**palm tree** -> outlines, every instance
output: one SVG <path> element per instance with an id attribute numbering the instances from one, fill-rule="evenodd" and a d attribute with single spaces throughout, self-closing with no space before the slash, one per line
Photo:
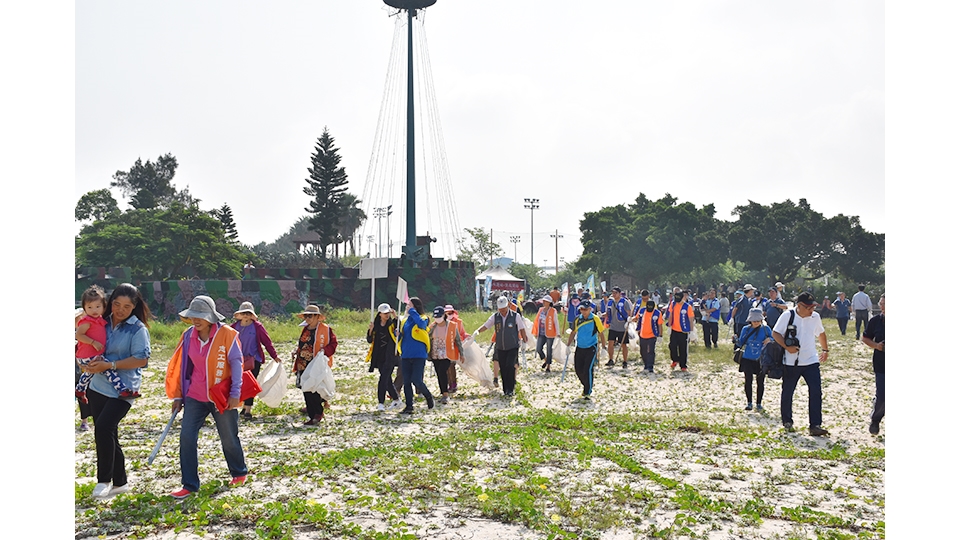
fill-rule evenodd
<path id="1" fill-rule="evenodd" d="M 361 227 L 367 216 L 363 210 L 358 206 L 361 202 L 357 197 L 349 193 L 344 193 L 341 199 L 341 206 L 343 210 L 342 216 L 338 224 L 339 242 L 349 242 L 351 255 L 355 255 L 355 245 L 354 238 L 357 230 Z"/>

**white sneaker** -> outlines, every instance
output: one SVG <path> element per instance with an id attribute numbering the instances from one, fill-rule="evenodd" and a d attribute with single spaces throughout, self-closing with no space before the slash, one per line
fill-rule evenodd
<path id="1" fill-rule="evenodd" d="M 130 491 L 130 486 L 129 482 L 121 486 L 114 486 L 108 491 L 108 496 L 113 496 Z"/>
<path id="2" fill-rule="evenodd" d="M 93 490 L 92 497 L 99 499 L 107 497 L 112 487 L 112 483 L 108 482 L 109 483 L 98 483 Z"/>
<path id="3" fill-rule="evenodd" d="M 385 406 L 383 403 L 379 403 L 376 410 L 379 412 L 381 411 L 385 411 Z"/>
<path id="4" fill-rule="evenodd" d="M 402 404 L 400 400 L 395 400 L 390 404 L 389 408 L 392 409 L 401 408 Z"/>

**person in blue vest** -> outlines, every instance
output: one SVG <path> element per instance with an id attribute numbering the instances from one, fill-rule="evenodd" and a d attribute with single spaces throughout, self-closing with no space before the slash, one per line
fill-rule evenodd
<path id="1" fill-rule="evenodd" d="M 626 325 L 630 318 L 632 306 L 629 300 L 622 294 L 622 290 L 615 286 L 612 290 L 612 297 L 606 307 L 606 321 L 605 326 L 609 327 L 607 338 L 609 362 L 605 365 L 609 367 L 614 367 L 614 353 L 617 343 L 621 343 L 622 367 L 626 370 L 628 363 L 628 350 L 629 336 L 626 330 Z"/>
<path id="2" fill-rule="evenodd" d="M 768 298 L 763 301 L 762 308 L 764 311 L 764 317 L 768 326 L 772 328 L 776 323 L 781 313 L 787 309 L 787 305 L 778 295 L 778 291 L 776 287 L 770 287 L 768 290 Z"/>
<path id="3" fill-rule="evenodd" d="M 758 412 L 763 410 L 762 401 L 764 390 L 764 375 L 761 370 L 760 357 L 763 346 L 773 340 L 771 328 L 764 324 L 763 309 L 754 307 L 747 315 L 748 326 L 744 327 L 738 340 L 738 346 L 743 353 L 739 364 L 739 371 L 744 374 L 744 390 L 747 402 L 745 410 L 753 410 L 752 388 L 754 375 L 757 379 L 756 408 Z"/>
<path id="4" fill-rule="evenodd" d="M 750 309 L 757 307 L 756 289 L 751 284 L 747 284 L 743 287 L 744 295 L 732 306 L 731 317 L 734 322 L 734 336 L 738 338 L 743 328 L 748 325 L 746 320 Z"/>
<path id="5" fill-rule="evenodd" d="M 701 301 L 700 307 L 702 314 L 702 322 L 704 337 L 704 342 L 707 349 L 711 349 L 711 342 L 714 349 L 718 346 L 720 303 L 716 296 L 716 290 L 711 288 L 707 293 L 705 298 Z"/>
<path id="6" fill-rule="evenodd" d="M 850 318 L 851 301 L 845 297 L 845 293 L 841 291 L 838 291 L 838 296 L 831 307 L 836 310 L 836 317 L 842 337 L 846 335 L 846 328 Z"/>
<path id="7" fill-rule="evenodd" d="M 578 293 L 573 293 L 570 297 L 567 305 L 564 309 L 566 316 L 567 327 L 573 329 L 573 322 L 579 314 L 579 307 L 580 299 Z"/>
<path id="8" fill-rule="evenodd" d="M 642 360 L 644 364 L 644 370 L 648 376 L 654 373 L 654 368 L 656 344 L 662 333 L 662 315 L 656 304 L 653 300 L 648 300 L 643 307 L 637 310 L 634 320 L 637 322 L 637 331 L 639 339 L 640 352 Z"/>
<path id="9" fill-rule="evenodd" d="M 568 347 L 572 345 L 575 337 L 577 343 L 574 355 L 576 373 L 583 387 L 582 399 L 589 400 L 593 390 L 593 367 L 597 359 L 597 344 L 599 339 L 601 346 L 606 347 L 606 341 L 603 331 L 603 324 L 600 318 L 592 312 L 592 303 L 588 300 L 581 302 L 579 306 L 580 313 L 573 323 L 573 331 L 568 339 Z"/>
<path id="10" fill-rule="evenodd" d="M 669 305 L 665 313 L 667 322 L 671 331 L 669 346 L 671 358 L 671 371 L 679 365 L 682 373 L 687 373 L 688 345 L 688 336 L 693 326 L 694 314 L 692 306 L 684 300 L 685 296 L 684 292 L 676 292 L 673 300 Z"/>
<path id="11" fill-rule="evenodd" d="M 509 300 L 502 296 L 497 299 L 497 310 L 474 333 L 474 338 L 489 328 L 494 328 L 496 353 L 500 366 L 500 373 L 503 384 L 503 396 L 510 397 L 514 396 L 516 381 L 516 368 L 519 351 L 520 343 L 527 340 L 524 321 L 518 313 L 511 309 Z"/>

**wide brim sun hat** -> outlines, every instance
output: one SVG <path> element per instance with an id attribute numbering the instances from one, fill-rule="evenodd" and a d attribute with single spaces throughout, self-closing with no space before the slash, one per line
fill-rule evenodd
<path id="1" fill-rule="evenodd" d="M 308 305 L 303 312 L 297 314 L 298 317 L 303 318 L 307 315 L 321 315 L 319 307 L 315 305 Z"/>
<path id="2" fill-rule="evenodd" d="M 206 320 L 212 324 L 216 323 L 223 320 L 224 316 L 220 314 L 216 311 L 216 306 L 214 300 L 208 296 L 200 295 L 193 298 L 186 310 L 179 312 L 180 317 L 187 319 L 198 318 Z"/>
<path id="3" fill-rule="evenodd" d="M 250 313 L 255 321 L 259 319 L 255 312 L 253 306 L 251 302 L 242 302 L 237 310 L 235 311 L 234 315 L 235 319 L 237 315 L 241 313 Z"/>

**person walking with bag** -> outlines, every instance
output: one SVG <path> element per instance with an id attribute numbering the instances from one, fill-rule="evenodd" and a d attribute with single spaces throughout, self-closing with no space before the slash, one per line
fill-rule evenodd
<path id="1" fill-rule="evenodd" d="M 431 343 L 429 357 L 434 366 L 441 394 L 440 403 L 446 405 L 450 395 L 448 375 L 450 367 L 463 357 L 463 349 L 458 326 L 448 320 L 443 306 L 436 306 L 433 312 L 434 319 L 430 324 L 428 330 Z"/>
<path id="2" fill-rule="evenodd" d="M 198 467 L 198 442 L 200 430 L 208 416 L 212 416 L 220 439 L 232 486 L 245 482 L 248 471 L 239 437 L 239 413 L 243 368 L 242 347 L 236 330 L 220 322 L 225 318 L 216 311 L 215 303 L 209 296 L 199 295 L 194 298 L 187 309 L 179 313 L 181 318 L 188 319 L 192 325 L 184 331 L 177 347 L 168 364 L 166 376 L 166 394 L 173 400 L 172 413 L 182 409 L 179 452 L 182 488 L 169 494 L 176 499 L 184 499 L 201 488 Z M 212 393 L 215 386 L 226 380 L 231 381 L 226 411 L 220 412 L 213 401 Z"/>
<path id="3" fill-rule="evenodd" d="M 762 401 L 764 390 L 764 375 L 761 370 L 760 357 L 763 346 L 773 340 L 771 328 L 764 324 L 763 310 L 759 308 L 754 308 L 749 311 L 747 319 L 748 326 L 743 328 L 739 337 L 737 351 L 740 355 L 739 362 L 739 372 L 744 373 L 744 390 L 747 402 L 745 410 L 753 410 L 752 388 L 754 375 L 756 377 L 757 384 L 756 401 L 756 411 L 762 411 Z"/>
<path id="4" fill-rule="evenodd" d="M 509 397 L 514 395 L 516 380 L 516 366 L 521 341 L 527 341 L 525 325 L 521 316 L 515 311 L 511 310 L 509 300 L 504 296 L 497 298 L 497 310 L 474 333 L 474 337 L 490 328 L 494 328 L 494 336 L 497 359 L 499 360 L 500 371 L 503 381 L 503 395 Z"/>
<path id="5" fill-rule="evenodd" d="M 464 328 L 463 322 L 453 305 L 447 303 L 444 307 L 447 319 L 450 323 L 455 325 L 460 336 L 461 342 L 466 339 L 467 335 Z M 452 362 L 448 371 L 449 393 L 454 395 L 457 391 L 457 365 L 462 362 Z"/>
<path id="6" fill-rule="evenodd" d="M 275 362 L 281 361 L 264 326 L 259 321 L 251 302 L 242 302 L 233 316 L 238 320 L 230 325 L 233 329 L 238 331 L 243 357 L 243 370 L 252 372 L 255 377 L 259 376 L 262 364 L 265 360 L 263 349 L 265 348 Z M 252 418 L 253 397 L 244 401 L 241 416 L 247 419 Z"/>
<path id="7" fill-rule="evenodd" d="M 822 385 L 820 364 L 827 359 L 829 350 L 826 335 L 819 315 L 814 309 L 817 303 L 809 292 L 803 292 L 798 296 L 796 308 L 782 313 L 773 329 L 773 339 L 785 350 L 782 381 L 781 412 L 783 426 L 788 431 L 794 431 L 792 411 L 793 394 L 801 377 L 806 382 L 809 393 L 809 433 L 814 436 L 824 436 L 829 435 L 828 431 L 822 428 Z M 816 342 L 819 341 L 822 351 L 818 356 Z"/>
<path id="8" fill-rule="evenodd" d="M 299 315 L 304 321 L 301 325 L 303 329 L 298 340 L 297 348 L 294 354 L 294 365 L 293 370 L 296 374 L 296 387 L 301 388 L 302 376 L 308 365 L 318 356 L 326 356 L 328 365 L 332 368 L 334 354 L 338 344 L 336 336 L 331 328 L 324 323 L 325 317 L 317 305 L 310 305 Z M 316 426 L 324 419 L 324 400 L 318 392 L 304 391 L 305 411 L 308 417 L 303 426 Z"/>
<path id="9" fill-rule="evenodd" d="M 557 312 L 553 305 L 553 299 L 550 295 L 542 297 L 542 307 L 540 307 L 533 322 L 532 333 L 537 339 L 536 348 L 537 353 L 543 362 L 541 369 L 549 373 L 552 362 L 553 348 L 554 341 L 557 336 L 559 327 L 559 320 Z"/>

